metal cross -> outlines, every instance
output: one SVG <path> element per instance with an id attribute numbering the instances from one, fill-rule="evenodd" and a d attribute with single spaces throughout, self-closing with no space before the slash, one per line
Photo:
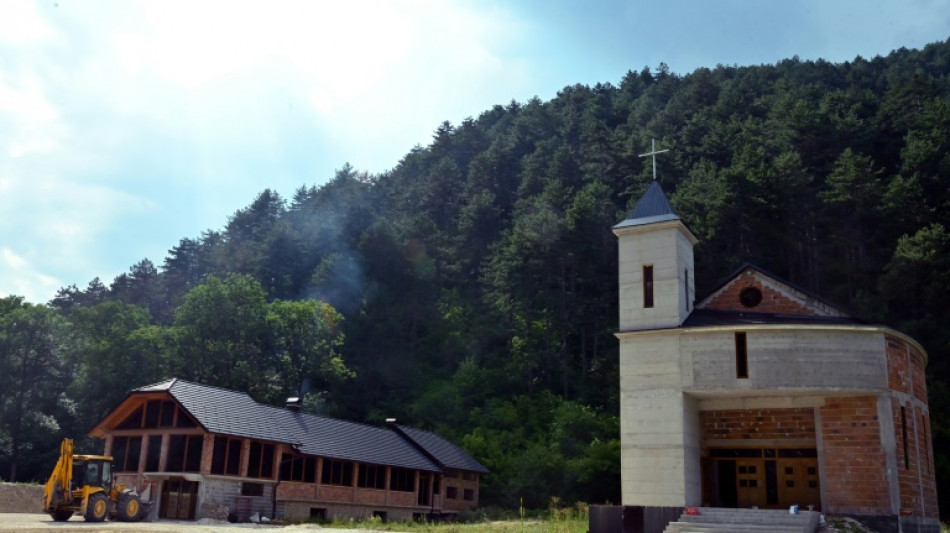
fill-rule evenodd
<path id="1" fill-rule="evenodd" d="M 655 182 L 657 179 L 656 154 L 667 152 L 670 150 L 666 149 L 658 151 L 655 148 L 655 139 L 652 139 L 652 145 L 651 152 L 640 154 L 639 157 L 653 156 L 652 157 L 653 178 Z"/>

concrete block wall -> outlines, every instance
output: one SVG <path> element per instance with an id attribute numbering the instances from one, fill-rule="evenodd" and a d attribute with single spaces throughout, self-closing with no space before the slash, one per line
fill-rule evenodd
<path id="1" fill-rule="evenodd" d="M 690 292 L 694 293 L 693 258 L 692 245 L 684 227 L 678 220 L 645 227 L 625 228 L 619 232 L 619 287 L 620 327 L 621 331 L 650 329 L 679 326 L 688 315 L 685 291 L 687 283 L 685 276 L 688 271 Z M 643 304 L 643 269 L 645 265 L 653 265 L 654 306 L 646 309 Z"/>
<path id="2" fill-rule="evenodd" d="M 887 375 L 883 362 L 883 338 L 882 334 L 841 330 L 772 328 L 763 326 L 751 326 L 747 329 L 735 328 L 719 328 L 683 330 L 681 344 L 686 390 L 692 392 L 707 390 L 722 390 L 745 391 L 782 389 L 836 391 L 885 391 L 887 386 Z M 748 368 L 748 378 L 738 378 L 736 372 L 736 334 L 737 330 L 746 333 Z M 678 352 L 670 352 L 674 358 Z"/>
<path id="3" fill-rule="evenodd" d="M 700 440 L 698 406 L 696 401 L 685 396 L 682 391 L 682 370 L 679 358 L 675 356 L 679 349 L 679 336 L 656 334 L 652 335 L 638 335 L 635 341 L 628 339 L 621 339 L 621 443 L 622 499 L 624 505 L 659 506 L 699 505 L 701 497 L 701 481 L 699 459 Z"/>

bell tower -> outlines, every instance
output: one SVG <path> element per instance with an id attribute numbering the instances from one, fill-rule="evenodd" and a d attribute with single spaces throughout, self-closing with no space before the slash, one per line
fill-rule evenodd
<path id="1" fill-rule="evenodd" d="M 693 309 L 695 294 L 693 249 L 698 240 L 673 210 L 658 181 L 653 181 L 625 220 L 613 227 L 619 246 L 619 296 L 620 332 L 631 331 L 679 327 Z"/>

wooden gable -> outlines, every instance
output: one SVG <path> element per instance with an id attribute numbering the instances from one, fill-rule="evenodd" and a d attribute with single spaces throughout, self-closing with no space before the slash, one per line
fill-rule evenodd
<path id="1" fill-rule="evenodd" d="M 846 313 L 807 293 L 750 265 L 745 267 L 697 305 L 698 309 L 776 314 L 785 315 L 804 315 L 828 317 L 848 317 Z"/>
<path id="2" fill-rule="evenodd" d="M 168 392 L 151 392 L 145 393 L 131 394 L 118 406 L 97 424 L 89 434 L 94 437 L 103 438 L 109 433 L 123 430 L 140 431 L 144 429 L 177 428 L 195 428 L 200 426 L 189 413 L 179 405 Z"/>

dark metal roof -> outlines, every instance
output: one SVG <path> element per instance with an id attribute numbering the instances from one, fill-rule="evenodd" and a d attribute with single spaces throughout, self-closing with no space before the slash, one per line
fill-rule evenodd
<path id="1" fill-rule="evenodd" d="M 376 464 L 439 472 L 442 468 L 416 447 L 414 443 L 391 429 L 310 414 L 257 403 L 248 394 L 175 379 L 135 389 L 131 394 L 147 392 L 167 392 L 209 432 L 214 433 L 291 444 L 304 454 Z M 402 428 L 407 435 L 420 435 L 425 450 L 432 450 L 431 455 L 447 467 L 487 472 L 483 466 L 452 443 L 434 434 L 411 428 Z"/>
<path id="2" fill-rule="evenodd" d="M 400 425 L 396 427 L 409 439 L 418 445 L 441 465 L 446 468 L 476 471 L 483 473 L 489 473 L 488 469 L 453 443 L 431 432 Z"/>
<path id="3" fill-rule="evenodd" d="M 634 207 L 625 220 L 615 226 L 615 228 L 640 225 L 672 220 L 679 220 L 680 217 L 675 213 L 670 204 L 668 199 L 658 181 L 653 181 L 641 198 L 638 200 Z"/>
<path id="4" fill-rule="evenodd" d="M 834 317 L 811 315 L 801 315 L 761 313 L 742 311 L 727 311 L 696 308 L 683 323 L 684 328 L 714 326 L 768 325 L 866 325 L 865 322 L 853 318 L 841 317 Z"/>

